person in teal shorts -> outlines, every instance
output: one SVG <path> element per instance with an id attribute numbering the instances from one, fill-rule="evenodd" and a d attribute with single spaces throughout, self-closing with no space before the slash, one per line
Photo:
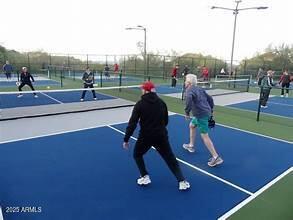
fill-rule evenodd
<path id="1" fill-rule="evenodd" d="M 213 167 L 223 163 L 223 159 L 219 155 L 216 150 L 213 143 L 208 134 L 209 129 L 208 124 L 209 119 L 212 115 L 214 105 L 213 98 L 207 94 L 205 90 L 197 86 L 197 76 L 193 74 L 188 74 L 185 81 L 186 95 L 186 99 L 185 116 L 188 121 L 190 118 L 190 113 L 191 111 L 193 116 L 189 124 L 190 132 L 190 139 L 188 144 L 183 144 L 183 148 L 187 150 L 192 153 L 195 152 L 195 140 L 196 128 L 198 128 L 202 139 L 205 145 L 211 154 L 213 156 L 209 159 L 208 164 L 209 166 Z"/>

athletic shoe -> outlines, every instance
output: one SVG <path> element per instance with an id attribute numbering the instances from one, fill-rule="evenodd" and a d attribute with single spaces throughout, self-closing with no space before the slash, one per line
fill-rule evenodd
<path id="1" fill-rule="evenodd" d="M 38 96 L 36 95 L 34 95 L 34 98 L 38 98 Z"/>
<path id="2" fill-rule="evenodd" d="M 190 188 L 190 183 L 185 180 L 184 181 L 180 181 L 179 184 L 179 190 L 183 190 L 182 191 L 186 190 Z"/>
<path id="3" fill-rule="evenodd" d="M 149 175 L 144 175 L 146 176 L 141 177 L 138 179 L 137 180 L 137 184 L 141 186 L 150 184 L 151 183 L 151 179 L 150 179 Z"/>
<path id="4" fill-rule="evenodd" d="M 289 95 L 290 94 L 286 93 L 285 97 L 289 97 Z"/>
<path id="5" fill-rule="evenodd" d="M 94 100 L 97 100 L 97 98 L 94 98 Z"/>
<path id="6" fill-rule="evenodd" d="M 85 101 L 83 100 L 85 99 L 80 99 L 81 102 Z"/>
<path id="7" fill-rule="evenodd" d="M 217 158 L 212 157 L 211 159 L 210 157 L 208 164 L 210 167 L 214 167 L 215 166 L 223 163 L 224 162 L 222 158 L 218 156 Z"/>
<path id="8" fill-rule="evenodd" d="M 284 97 L 284 95 L 279 96 L 282 97 Z"/>
<path id="9" fill-rule="evenodd" d="M 189 144 L 183 144 L 183 148 L 190 152 L 190 153 L 194 153 L 195 152 L 195 148 Z"/>
<path id="10" fill-rule="evenodd" d="M 17 96 L 19 98 L 23 96 L 24 95 L 20 94 Z"/>
<path id="11" fill-rule="evenodd" d="M 261 105 L 261 108 L 267 108 L 269 106 L 265 106 Z"/>

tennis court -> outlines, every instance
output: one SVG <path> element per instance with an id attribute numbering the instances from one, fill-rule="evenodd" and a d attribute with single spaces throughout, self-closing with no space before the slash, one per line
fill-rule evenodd
<path id="1" fill-rule="evenodd" d="M 262 107 L 261 112 L 262 113 L 279 116 L 284 117 L 293 118 L 293 98 L 287 98 L 275 96 L 274 97 L 270 97 L 267 104 L 269 108 L 263 109 Z M 257 112 L 259 103 L 259 100 L 253 100 L 251 101 L 243 102 L 235 104 L 229 105 L 228 106 L 235 108 L 237 108 Z"/>
<path id="2" fill-rule="evenodd" d="M 60 82 L 55 81 L 50 79 L 38 76 L 34 76 L 35 82 L 34 81 L 34 86 L 56 86 L 60 85 Z M 15 89 L 17 89 L 16 82 L 18 81 L 17 77 L 14 77 L 10 79 L 12 80 L 8 80 L 2 77 L 1 79 L 0 77 L 0 87 L 9 87 L 7 88 L 15 87 Z"/>
<path id="3" fill-rule="evenodd" d="M 183 116 L 176 114 L 170 115 L 170 121 L 168 126 L 170 141 L 185 176 L 192 184 L 191 190 L 184 192 L 180 192 L 175 179 L 157 153 L 153 149 L 144 157 L 152 179 L 152 184 L 147 187 L 140 187 L 135 184 L 138 172 L 131 154 L 137 133 L 133 136 L 130 152 L 122 149 L 123 134 L 131 109 L 130 107 L 110 110 L 98 110 L 99 117 L 95 118 L 91 115 L 89 120 L 75 126 L 75 120 L 69 125 L 64 124 L 60 118 L 48 117 L 41 118 L 42 123 L 36 118 L 32 120 L 24 119 L 23 124 L 30 122 L 32 127 L 21 133 L 21 127 L 15 128 L 14 132 L 3 130 L 0 147 L 1 167 L 3 171 L 0 178 L 1 202 L 4 219 L 123 219 L 216 219 L 222 216 L 238 204 L 249 198 L 256 196 L 257 191 L 290 168 L 293 163 L 293 152 L 292 143 L 248 132 L 222 125 L 218 125 L 210 134 L 225 162 L 220 167 L 212 168 L 207 166 L 208 153 L 201 141 L 197 142 L 196 153 L 190 154 L 181 147 L 188 139 L 188 123 Z M 59 121 L 63 128 L 54 128 L 54 120 Z M 26 212 L 17 212 L 17 208 L 28 208 Z M 64 115 L 66 121 L 75 115 Z M 16 211 L 12 213 L 8 207 L 14 207 Z M 42 128 L 34 127 L 37 123 L 40 127 L 43 122 Z M 98 125 L 92 122 L 97 119 Z M 79 113 L 75 118 L 82 117 Z"/>

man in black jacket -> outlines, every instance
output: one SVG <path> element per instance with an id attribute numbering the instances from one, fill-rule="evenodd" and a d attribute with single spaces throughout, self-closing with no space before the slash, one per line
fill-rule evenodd
<path id="1" fill-rule="evenodd" d="M 154 147 L 165 161 L 172 172 L 175 176 L 179 183 L 179 190 L 185 190 L 190 188 L 190 184 L 185 180 L 183 176 L 177 160 L 172 151 L 168 138 L 168 132 L 166 128 L 168 121 L 168 112 L 166 104 L 159 98 L 155 92 L 155 88 L 153 82 L 147 81 L 141 87 L 143 95 L 142 95 L 140 100 L 136 103 L 133 110 L 125 133 L 123 147 L 127 150 L 129 146 L 128 142 L 136 127 L 139 120 L 140 126 L 139 136 L 136 142 L 133 155 L 140 172 L 141 176 L 137 181 L 137 185 L 148 185 L 151 181 L 145 166 L 143 155 L 152 147 Z"/>
<path id="2" fill-rule="evenodd" d="M 32 84 L 32 82 L 34 82 L 35 81 L 32 75 L 28 72 L 26 67 L 22 67 L 22 71 L 20 77 L 20 82 L 21 82 L 18 88 L 19 91 L 22 91 L 22 87 L 25 87 L 23 86 L 28 85 L 31 89 L 32 90 L 34 91 L 35 90 Z M 34 97 L 36 98 L 38 97 L 36 93 L 33 93 Z M 18 97 L 22 97 L 22 96 L 21 92 L 18 96 Z"/>
<path id="3" fill-rule="evenodd" d="M 86 70 L 83 75 L 82 79 L 84 83 L 84 87 L 85 89 L 88 88 L 94 88 L 93 83 L 94 85 L 94 76 L 93 72 L 91 72 L 89 67 L 87 67 Z M 86 90 L 83 90 L 82 95 L 80 101 L 84 101 L 85 93 L 86 95 Z M 93 90 L 95 89 L 91 90 L 93 95 L 94 100 L 97 100 L 95 90 Z"/>

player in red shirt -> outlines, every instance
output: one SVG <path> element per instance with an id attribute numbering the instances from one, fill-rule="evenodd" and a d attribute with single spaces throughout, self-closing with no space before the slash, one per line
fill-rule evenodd
<path id="1" fill-rule="evenodd" d="M 179 72 L 179 65 L 176 65 L 172 70 L 171 74 L 172 80 L 171 87 L 176 87 L 177 79 L 177 75 Z"/>
<path id="2" fill-rule="evenodd" d="M 114 65 L 114 72 L 115 76 L 117 76 L 119 71 L 119 66 L 116 62 Z"/>
<path id="3" fill-rule="evenodd" d="M 202 71 L 202 75 L 201 76 L 203 79 L 203 81 L 208 81 L 209 77 L 209 69 L 205 66 L 203 66 Z"/>

